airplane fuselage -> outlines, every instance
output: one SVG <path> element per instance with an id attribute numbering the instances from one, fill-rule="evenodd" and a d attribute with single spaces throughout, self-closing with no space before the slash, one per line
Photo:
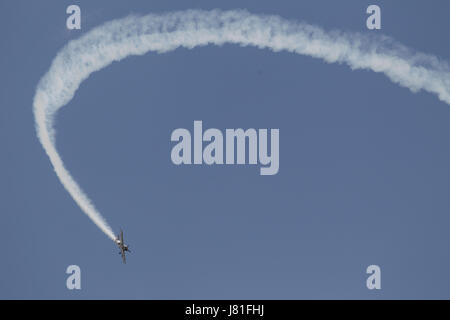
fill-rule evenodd
<path id="1" fill-rule="evenodd" d="M 128 249 L 128 245 L 122 244 L 123 243 L 119 240 L 116 240 L 116 245 L 117 243 L 118 247 L 122 249 L 122 247 L 124 251 L 129 251 Z"/>

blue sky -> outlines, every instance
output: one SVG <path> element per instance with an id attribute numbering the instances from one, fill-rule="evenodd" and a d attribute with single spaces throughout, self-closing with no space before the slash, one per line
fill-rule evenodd
<path id="1" fill-rule="evenodd" d="M 450 46 L 444 39 L 449 26 L 447 2 L 376 1 L 382 8 L 382 31 L 369 31 L 365 27 L 367 1 L 282 1 L 226 1 L 126 1 L 58 1 L 2 1 L 0 5 L 2 45 L 0 60 L 0 144 L 2 148 L 0 190 L 0 240 L 4 243 L 0 267 L 0 298 L 174 299 L 233 298 L 289 299 L 312 298 L 450 298 L 450 254 L 447 249 L 450 201 L 450 154 L 447 139 L 450 135 L 450 107 L 429 93 L 413 93 L 390 82 L 385 76 L 367 71 L 351 71 L 348 67 L 294 54 L 230 45 L 177 50 L 162 55 L 151 53 L 117 62 L 84 81 L 73 100 L 57 114 L 57 147 L 68 168 L 116 232 L 122 227 L 133 252 L 123 266 L 114 244 L 86 217 L 60 184 L 36 136 L 31 102 L 38 82 L 59 50 L 68 42 L 103 22 L 136 13 L 164 12 L 191 8 L 214 9 L 245 8 L 254 13 L 266 13 L 318 25 L 325 29 L 385 34 L 412 48 L 450 61 Z M 259 166 L 174 166 L 170 160 L 170 133 L 178 127 L 192 130 L 193 120 L 202 120 L 205 128 L 280 128 L 280 172 L 274 176 L 259 176 Z M 367 265 L 378 264 L 382 271 L 382 291 L 370 291 L 365 287 Z M 82 31 L 68 31 L 65 26 L 67 5 L 81 5 Z M 66 267 L 72 264 L 81 266 L 82 290 L 66 290 Z"/>

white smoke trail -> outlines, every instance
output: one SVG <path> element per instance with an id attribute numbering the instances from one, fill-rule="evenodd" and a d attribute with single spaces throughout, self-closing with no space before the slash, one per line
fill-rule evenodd
<path id="1" fill-rule="evenodd" d="M 181 47 L 191 48 L 211 44 L 219 45 L 230 43 L 279 51 L 283 50 L 322 59 L 329 63 L 345 63 L 352 69 L 365 69 L 383 73 L 392 81 L 415 92 L 422 90 L 435 94 L 445 103 L 450 104 L 450 69 L 447 63 L 433 56 L 415 52 L 386 37 L 374 37 L 361 34 L 338 32 L 327 32 L 316 26 L 285 20 L 277 16 L 255 15 L 243 10 L 229 11 L 212 10 L 214 11 L 188 10 L 184 11 L 157 15 L 133 16 L 109 22 L 88 32 L 78 39 L 69 42 L 57 55 L 53 61 L 49 70 L 39 82 L 34 99 L 34 111 L 38 136 L 61 182 L 79 206 L 109 238 L 114 239 L 114 234 L 104 219 L 68 172 L 55 147 L 53 122 L 56 112 L 71 100 L 79 86 L 90 74 L 131 55 L 142 55 L 150 51 L 162 53 Z"/>

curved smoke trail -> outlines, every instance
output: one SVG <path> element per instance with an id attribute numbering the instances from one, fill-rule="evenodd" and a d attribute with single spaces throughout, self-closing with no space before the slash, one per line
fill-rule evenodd
<path id="1" fill-rule="evenodd" d="M 82 81 L 88 78 L 90 74 L 131 55 L 142 55 L 150 51 L 162 53 L 181 47 L 191 48 L 211 44 L 219 45 L 230 43 L 279 51 L 283 50 L 322 59 L 329 63 L 345 63 L 352 69 L 365 69 L 383 73 L 392 81 L 415 92 L 423 89 L 436 95 L 445 103 L 450 104 L 450 69 L 447 63 L 433 56 L 415 52 L 387 37 L 371 37 L 361 34 L 338 32 L 327 32 L 316 26 L 286 20 L 277 16 L 257 15 L 242 10 L 230 11 L 212 10 L 214 11 L 189 10 L 185 11 L 157 15 L 133 16 L 109 22 L 88 32 L 78 39 L 69 42 L 57 55 L 53 61 L 49 70 L 39 82 L 34 99 L 34 112 L 38 136 L 61 182 L 76 202 L 101 230 L 114 240 L 114 234 L 104 219 L 67 170 L 55 147 L 55 133 L 53 125 L 56 112 L 71 100 Z"/>

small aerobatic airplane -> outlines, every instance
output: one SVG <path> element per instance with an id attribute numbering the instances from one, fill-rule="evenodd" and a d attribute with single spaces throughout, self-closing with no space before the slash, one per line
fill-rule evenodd
<path id="1" fill-rule="evenodd" d="M 118 235 L 115 241 L 118 246 L 119 247 L 121 251 L 118 253 L 122 255 L 122 259 L 124 264 L 126 263 L 126 258 L 125 253 L 126 251 L 131 252 L 128 247 L 128 245 L 125 245 L 123 239 L 123 232 L 121 229 L 120 234 L 120 236 Z"/>

